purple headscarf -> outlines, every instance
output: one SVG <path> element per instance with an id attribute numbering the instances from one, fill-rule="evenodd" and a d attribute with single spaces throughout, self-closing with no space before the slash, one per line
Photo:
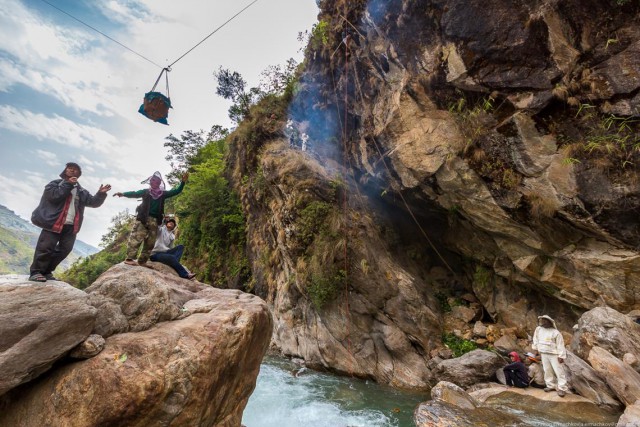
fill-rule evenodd
<path id="1" fill-rule="evenodd" d="M 149 192 L 152 198 L 155 200 L 162 196 L 165 189 L 165 184 L 159 171 L 155 171 L 152 176 L 141 182 L 141 184 L 149 184 L 150 188 L 149 187 Z"/>

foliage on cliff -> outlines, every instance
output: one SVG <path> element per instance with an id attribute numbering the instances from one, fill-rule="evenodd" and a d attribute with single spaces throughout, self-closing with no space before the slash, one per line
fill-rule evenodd
<path id="1" fill-rule="evenodd" d="M 106 234 L 102 237 L 100 246 L 104 248 L 99 252 L 87 257 L 78 259 L 70 268 L 58 276 L 58 278 L 80 289 L 84 289 L 89 286 L 104 272 L 114 265 L 123 261 L 126 256 L 126 243 L 130 233 L 134 219 L 127 211 L 123 211 L 112 218 L 112 224 Z"/>

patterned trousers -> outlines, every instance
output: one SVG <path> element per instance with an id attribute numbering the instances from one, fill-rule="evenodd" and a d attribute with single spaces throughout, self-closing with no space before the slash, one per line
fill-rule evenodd
<path id="1" fill-rule="evenodd" d="M 142 250 L 138 258 L 138 263 L 146 263 L 155 244 L 158 226 L 156 218 L 148 217 L 146 223 L 136 220 L 128 240 L 126 259 L 135 259 L 137 255 L 141 242 L 143 245 Z"/>

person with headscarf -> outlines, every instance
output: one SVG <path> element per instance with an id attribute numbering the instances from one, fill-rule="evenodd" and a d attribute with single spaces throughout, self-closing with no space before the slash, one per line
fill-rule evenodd
<path id="1" fill-rule="evenodd" d="M 46 185 L 38 207 L 32 212 L 31 222 L 42 229 L 36 245 L 33 261 L 30 267 L 30 274 L 29 281 L 44 282 L 48 280 L 58 280 L 52 275 L 56 268 L 69 254 L 72 250 L 83 221 L 84 207 L 96 208 L 102 205 L 111 186 L 101 184 L 97 193 L 92 195 L 77 182 L 83 172 L 77 163 L 69 162 L 60 174 L 60 178 L 52 181 Z"/>
<path id="2" fill-rule="evenodd" d="M 121 192 L 115 193 L 114 196 L 132 198 L 142 198 L 142 202 L 136 209 L 136 220 L 128 240 L 126 258 L 124 262 L 130 265 L 137 265 L 146 266 L 147 261 L 149 260 L 150 252 L 155 245 L 158 227 L 161 225 L 164 217 L 164 203 L 166 199 L 173 197 L 181 193 L 188 178 L 188 173 L 183 174 L 181 181 L 178 186 L 170 190 L 165 190 L 165 186 L 160 172 L 156 171 L 153 175 L 140 183 L 143 184 L 148 184 L 149 188 L 135 191 Z M 140 254 L 135 261 L 141 244 L 143 244 Z"/>
<path id="3" fill-rule="evenodd" d="M 564 397 L 568 389 L 565 372 L 562 364 L 566 358 L 566 351 L 562 335 L 557 328 L 554 320 L 546 314 L 538 317 L 539 326 L 535 329 L 533 339 L 532 348 L 538 352 L 541 356 L 546 386 L 543 391 L 548 392 L 557 390 L 558 396 Z"/>
<path id="4" fill-rule="evenodd" d="M 518 353 L 514 351 L 509 353 L 511 363 L 505 366 L 503 370 L 505 376 L 506 386 L 514 386 L 520 388 L 527 388 L 529 384 L 529 379 L 526 366 L 522 362 Z"/>

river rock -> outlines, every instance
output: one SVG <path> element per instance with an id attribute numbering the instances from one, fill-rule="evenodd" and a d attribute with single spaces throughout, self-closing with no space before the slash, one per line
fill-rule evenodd
<path id="1" fill-rule="evenodd" d="M 599 347 L 593 347 L 590 352 L 588 359 L 593 368 L 602 376 L 621 402 L 628 406 L 636 402 L 640 397 L 640 374 L 606 350 Z"/>
<path id="2" fill-rule="evenodd" d="M 457 358 L 445 360 L 438 364 L 434 370 L 434 376 L 440 381 L 446 381 L 451 382 L 461 387 L 468 387 L 476 383 L 486 381 L 492 378 L 498 368 L 505 364 L 503 360 L 496 354 L 492 352 L 484 350 L 474 350 Z"/>
<path id="3" fill-rule="evenodd" d="M 570 350 L 583 359 L 587 358 L 592 347 L 597 346 L 608 351 L 615 356 L 621 359 L 626 352 L 636 355 L 640 354 L 640 325 L 634 322 L 632 318 L 608 307 L 598 307 L 584 313 L 578 321 L 578 327 L 575 331 Z"/>
<path id="4" fill-rule="evenodd" d="M 465 323 L 469 323 L 475 319 L 477 315 L 477 311 L 469 307 L 459 305 L 452 307 L 451 312 L 452 316 L 461 320 Z"/>
<path id="5" fill-rule="evenodd" d="M 465 391 L 460 387 L 452 383 L 444 381 L 440 381 L 431 391 L 431 395 L 432 399 L 449 403 L 460 408 L 472 410 L 478 406 L 474 399 Z"/>
<path id="6" fill-rule="evenodd" d="M 414 422 L 416 427 L 466 427 L 489 426 L 513 426 L 522 425 L 522 420 L 517 416 L 496 411 L 492 408 L 488 408 L 482 407 L 471 409 L 456 406 L 451 403 L 435 400 L 419 404 L 414 413 Z"/>
<path id="7" fill-rule="evenodd" d="M 60 281 L 51 281 L 44 283 L 30 282 L 17 277 L 9 279 L 5 278 L 0 279 L 0 395 L 17 386 L 33 379 L 50 369 L 54 362 L 64 356 L 72 349 L 88 337 L 95 322 L 97 310 L 89 304 L 86 293 Z"/>
<path id="8" fill-rule="evenodd" d="M 640 403 L 635 403 L 635 404 L 627 406 L 623 414 L 618 421 L 616 427 L 640 427 Z"/>
<path id="9" fill-rule="evenodd" d="M 514 339 L 509 335 L 504 335 L 495 341 L 493 345 L 496 350 L 502 354 L 505 355 L 513 351 L 520 352 L 523 350 L 519 347 Z"/>
<path id="10" fill-rule="evenodd" d="M 157 323 L 142 331 L 115 334 L 107 338 L 104 350 L 96 357 L 62 366 L 38 381 L 10 391 L 0 401 L 0 426 L 69 426 L 128 425 L 205 426 L 236 427 L 240 425 L 243 410 L 254 387 L 262 358 L 267 350 L 272 330 L 271 316 L 265 303 L 257 297 L 234 290 L 221 290 L 184 280 L 173 282 L 163 274 L 139 267 L 130 269 L 116 266 L 104 274 L 111 279 L 104 286 L 112 288 L 119 277 L 132 286 L 137 286 L 136 277 L 141 281 L 140 287 L 157 296 L 163 294 L 171 296 L 163 301 L 155 300 L 157 313 L 170 313 L 174 304 L 186 295 L 191 296 L 182 302 L 183 315 L 180 319 L 165 321 L 162 316 L 144 316 L 147 320 L 155 317 Z M 125 307 L 133 300 L 119 299 Z M 150 306 L 140 303 L 143 312 Z"/>
<path id="11" fill-rule="evenodd" d="M 473 331 L 473 335 L 477 337 L 486 338 L 487 328 L 481 321 L 477 321 L 474 325 Z"/>
<path id="12" fill-rule="evenodd" d="M 603 379 L 590 365 L 569 351 L 567 351 L 567 357 L 564 362 L 565 370 L 569 384 L 577 394 L 582 396 L 599 405 L 613 408 L 617 408 L 621 405 L 617 399 L 615 394 Z"/>
<path id="13" fill-rule="evenodd" d="M 569 393 L 565 397 L 561 397 L 554 393 L 547 393 L 540 389 L 531 387 L 524 389 L 513 387 L 507 387 L 493 383 L 491 387 L 486 387 L 469 393 L 481 407 L 494 409 L 501 412 L 506 406 L 529 420 L 520 425 L 555 425 L 601 423 L 605 425 L 611 425 L 619 416 L 621 412 L 608 408 L 604 408 L 578 395 Z"/>

